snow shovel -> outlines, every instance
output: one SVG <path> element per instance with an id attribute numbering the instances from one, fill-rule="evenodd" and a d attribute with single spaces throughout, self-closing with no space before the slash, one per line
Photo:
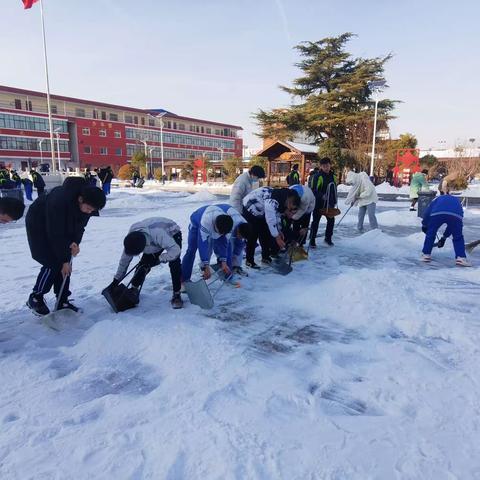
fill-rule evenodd
<path id="1" fill-rule="evenodd" d="M 480 245 L 480 240 L 476 240 L 476 241 L 471 242 L 465 245 L 466 249 L 466 251 L 470 254 L 472 253 L 473 249 Z"/>
<path id="2" fill-rule="evenodd" d="M 62 298 L 68 276 L 65 276 L 62 283 L 61 288 L 56 301 L 54 310 L 48 314 L 42 317 L 42 322 L 48 327 L 56 331 L 61 331 L 61 321 L 65 322 L 76 318 L 80 312 L 75 312 L 69 309 L 59 309 L 60 303 L 61 298 Z M 70 261 L 70 266 L 72 266 L 72 261 Z"/>
<path id="3" fill-rule="evenodd" d="M 272 262 L 272 266 L 275 272 L 283 276 L 288 275 L 293 269 L 291 265 L 293 258 L 293 249 L 292 248 L 288 254 L 288 251 L 277 259 Z M 288 262 L 286 261 L 288 256 Z"/>
<path id="4" fill-rule="evenodd" d="M 130 269 L 119 281 L 120 283 L 114 288 L 105 287 L 101 293 L 115 312 L 118 313 L 134 307 L 138 304 L 138 295 L 140 292 L 141 286 L 135 298 L 132 298 L 130 286 L 131 281 L 126 287 L 122 282 L 131 272 L 137 268 L 140 263 L 139 261 L 135 266 Z"/>
<path id="5" fill-rule="evenodd" d="M 297 244 L 292 245 L 289 249 L 289 253 L 290 253 L 292 258 L 292 262 L 295 262 L 304 260 L 308 260 L 308 250 L 305 250 L 303 246 L 302 247 L 302 243 L 307 236 L 310 229 L 308 227 L 305 233 L 305 234 L 298 238 Z"/>
<path id="6" fill-rule="evenodd" d="M 232 275 L 222 280 L 222 284 L 216 291 L 213 296 L 209 288 L 210 285 L 221 279 L 217 274 L 217 278 L 209 284 L 202 278 L 195 282 L 184 282 L 185 290 L 189 299 L 190 303 L 194 305 L 198 305 L 200 308 L 208 310 L 213 308 L 214 304 L 214 299 L 226 282 L 230 279 Z"/>
<path id="7" fill-rule="evenodd" d="M 345 213 L 341 218 L 337 224 L 336 227 L 337 229 L 338 227 L 341 223 L 350 210 L 353 206 L 353 204 L 351 205 L 350 206 Z"/>

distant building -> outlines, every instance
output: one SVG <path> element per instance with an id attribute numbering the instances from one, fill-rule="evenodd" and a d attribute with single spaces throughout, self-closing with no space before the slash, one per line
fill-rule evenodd
<path id="1" fill-rule="evenodd" d="M 188 161 L 203 156 L 218 164 L 227 157 L 242 157 L 242 142 L 240 126 L 182 116 L 160 109 L 140 109 L 56 95 L 51 95 L 53 127 L 59 133 L 54 146 L 56 157 L 60 156 L 61 168 L 94 168 L 109 164 L 115 169 L 127 163 L 136 151 L 146 151 L 154 168 L 161 167 L 161 145 L 163 139 L 163 153 L 166 172 L 170 174 L 180 170 Z M 0 86 L 0 164 L 23 170 L 42 163 L 51 165 L 51 150 L 46 99 L 45 93 L 4 86 Z M 163 112 L 163 131 L 160 127 L 160 120 L 154 117 Z"/>

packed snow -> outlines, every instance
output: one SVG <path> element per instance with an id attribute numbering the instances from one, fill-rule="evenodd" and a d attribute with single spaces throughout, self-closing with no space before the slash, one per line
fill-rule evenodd
<path id="1" fill-rule="evenodd" d="M 408 212 L 409 202 L 378 202 L 377 213 L 381 229 L 359 235 L 355 230 L 357 208 L 352 208 L 334 234 L 335 248 L 322 247 L 310 252 L 310 260 L 295 263 L 293 272 L 283 278 L 267 267 L 241 280 L 241 288 L 226 286 L 216 295 L 214 308 L 208 312 L 186 302 L 184 310 L 171 310 L 169 268 L 157 266 L 147 278 L 138 308 L 115 315 L 99 292 L 111 282 L 121 253 L 122 240 L 132 223 L 156 215 L 173 218 L 183 229 L 185 244 L 189 215 L 202 204 L 226 201 L 207 192 L 193 194 L 115 189 L 100 217 L 91 219 L 75 262 L 72 280 L 73 298 L 86 312 L 58 333 L 45 327 L 24 305 L 40 267 L 30 258 L 23 221 L 1 226 L 2 290 L 0 330 L 1 383 L 0 400 L 0 479 L 288 479 L 476 479 L 480 471 L 479 369 L 480 323 L 479 319 L 480 247 L 471 255 L 472 269 L 455 268 L 451 241 L 441 250 L 436 250 L 431 265 L 418 262 L 423 239 L 416 212 Z M 466 210 L 465 235 L 467 242 L 480 238 L 479 210 Z"/>

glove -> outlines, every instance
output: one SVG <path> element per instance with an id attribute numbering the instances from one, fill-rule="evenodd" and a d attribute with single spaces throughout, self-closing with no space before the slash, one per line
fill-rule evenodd
<path id="1" fill-rule="evenodd" d="M 110 285 L 107 287 L 109 290 L 113 290 L 114 289 L 118 286 L 120 282 L 116 279 L 114 278 Z"/>
<path id="2" fill-rule="evenodd" d="M 447 238 L 443 237 L 437 242 L 437 248 L 443 248 L 445 244 L 446 239 Z"/>
<path id="3" fill-rule="evenodd" d="M 422 231 L 425 235 L 426 234 L 428 230 L 427 226 L 422 226 Z"/>

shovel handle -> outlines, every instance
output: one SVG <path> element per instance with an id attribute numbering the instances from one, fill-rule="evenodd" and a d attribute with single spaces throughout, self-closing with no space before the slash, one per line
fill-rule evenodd
<path id="1" fill-rule="evenodd" d="M 55 304 L 55 308 L 54 311 L 58 311 L 58 309 L 60 305 L 61 298 L 62 298 L 66 283 L 69 276 L 70 275 L 66 275 L 63 279 L 60 291 Z M 71 259 L 69 263 L 70 265 L 71 268 L 73 260 Z"/>

